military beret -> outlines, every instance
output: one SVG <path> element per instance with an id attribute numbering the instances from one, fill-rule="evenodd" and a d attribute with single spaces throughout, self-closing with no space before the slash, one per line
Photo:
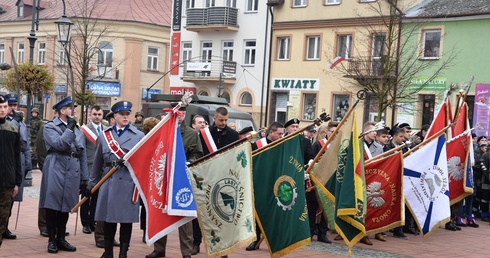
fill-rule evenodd
<path id="1" fill-rule="evenodd" d="M 239 133 L 240 135 L 245 134 L 249 132 L 252 132 L 253 130 L 252 126 L 250 126 L 243 128 Z"/>
<path id="2" fill-rule="evenodd" d="M 131 112 L 132 104 L 131 102 L 127 101 L 120 101 L 116 103 L 111 107 L 111 110 L 114 114 L 120 112 Z"/>
<path id="3" fill-rule="evenodd" d="M 286 128 L 291 125 L 295 124 L 299 124 L 300 123 L 299 119 L 295 118 L 292 119 L 286 122 L 285 126 L 284 127 Z"/>
<path id="4" fill-rule="evenodd" d="M 69 96 L 65 98 L 60 101 L 53 106 L 53 110 L 59 110 L 64 107 L 69 106 L 71 105 L 73 101 L 72 100 L 71 96 Z"/>
<path id="5" fill-rule="evenodd" d="M 411 128 L 411 126 L 407 123 L 401 123 L 401 124 L 397 126 L 400 128 L 412 129 Z"/>

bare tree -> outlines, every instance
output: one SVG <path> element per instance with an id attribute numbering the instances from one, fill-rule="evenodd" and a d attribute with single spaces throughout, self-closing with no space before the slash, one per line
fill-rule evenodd
<path id="1" fill-rule="evenodd" d="M 366 26 L 357 29 L 357 33 L 356 46 L 356 55 L 338 67 L 345 81 L 355 88 L 365 88 L 371 96 L 375 97 L 379 122 L 382 118 L 383 113 L 389 106 L 393 111 L 393 116 L 396 108 L 403 108 L 403 104 L 417 102 L 417 93 L 422 90 L 445 69 L 449 67 L 457 56 L 457 51 L 453 48 L 444 50 L 444 57 L 436 61 L 421 61 L 423 54 L 423 49 L 418 46 L 419 29 L 427 23 L 423 21 L 411 24 L 407 27 L 403 22 L 404 14 L 398 5 L 399 0 L 385 0 L 370 4 L 370 9 L 377 15 L 373 17 L 358 17 Z M 426 80 L 414 86 L 413 80 L 423 74 L 427 75 L 427 71 L 433 71 Z"/>

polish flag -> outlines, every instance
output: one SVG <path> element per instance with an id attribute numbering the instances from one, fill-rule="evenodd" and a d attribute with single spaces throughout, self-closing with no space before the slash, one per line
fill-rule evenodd
<path id="1" fill-rule="evenodd" d="M 342 57 L 338 56 L 330 62 L 327 66 L 328 69 L 332 69 L 337 65 L 344 60 L 346 60 Z"/>

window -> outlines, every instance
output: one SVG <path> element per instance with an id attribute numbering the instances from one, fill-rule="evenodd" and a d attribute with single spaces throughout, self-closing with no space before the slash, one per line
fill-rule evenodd
<path id="1" fill-rule="evenodd" d="M 293 0 L 293 7 L 305 7 L 307 3 L 306 4 L 307 0 Z"/>
<path id="2" fill-rule="evenodd" d="M 98 64 L 99 66 L 112 67 L 113 59 L 113 48 L 111 43 L 105 42 L 103 42 L 99 44 L 99 47 L 101 51 L 98 52 Z"/>
<path id="3" fill-rule="evenodd" d="M 46 44 L 45 42 L 41 42 L 39 43 L 38 54 L 38 64 L 45 64 L 46 48 Z"/>
<path id="4" fill-rule="evenodd" d="M 337 122 L 341 121 L 343 117 L 347 114 L 347 112 L 349 109 L 349 102 L 350 96 L 345 94 L 334 94 L 333 97 L 333 110 L 331 113 L 333 114 L 332 121 L 337 121 Z"/>
<path id="5" fill-rule="evenodd" d="M 277 59 L 280 60 L 289 60 L 289 53 L 290 45 L 289 47 L 290 38 L 288 37 L 279 37 L 278 40 L 278 48 Z"/>
<path id="6" fill-rule="evenodd" d="M 232 7 L 236 8 L 236 0 L 226 0 L 226 6 L 228 7 Z"/>
<path id="7" fill-rule="evenodd" d="M 245 41 L 245 50 L 244 59 L 243 63 L 246 65 L 255 65 L 256 44 L 256 41 L 254 40 L 247 40 L 249 41 Z"/>
<path id="8" fill-rule="evenodd" d="M 148 51 L 147 66 L 147 70 L 156 71 L 158 71 L 158 61 L 159 49 L 154 47 L 148 47 Z"/>
<path id="9" fill-rule="evenodd" d="M 203 90 L 203 91 L 198 92 L 198 95 L 203 96 L 209 96 L 208 92 Z"/>
<path id="10" fill-rule="evenodd" d="M 233 41 L 224 41 L 223 44 L 223 54 L 222 56 L 223 60 L 228 61 L 233 61 L 233 48 L 234 44 Z"/>
<path id="11" fill-rule="evenodd" d="M 258 10 L 258 0 L 247 0 L 246 5 L 246 12 L 257 12 Z"/>
<path id="12" fill-rule="evenodd" d="M 230 100 L 231 98 L 229 93 L 225 91 L 225 92 L 222 93 L 220 97 L 223 98 L 225 98 L 229 104 L 230 102 Z"/>
<path id="13" fill-rule="evenodd" d="M 307 39 L 306 59 L 307 60 L 319 60 L 320 48 L 320 36 L 308 36 Z"/>
<path id="14" fill-rule="evenodd" d="M 302 116 L 303 120 L 307 120 L 311 121 L 315 119 L 316 117 L 316 94 L 303 94 L 303 112 Z"/>
<path id="15" fill-rule="evenodd" d="M 349 35 L 338 35 L 337 50 L 337 56 L 344 57 L 342 58 L 348 59 L 351 57 L 352 45 L 352 35 L 348 34 Z"/>
<path id="16" fill-rule="evenodd" d="M 202 42 L 202 51 L 201 60 L 204 62 L 211 62 L 212 56 L 212 42 Z"/>
<path id="17" fill-rule="evenodd" d="M 64 66 L 66 63 L 66 54 L 65 49 L 61 44 L 60 42 L 59 44 L 59 50 L 58 54 L 59 52 L 58 61 L 58 65 Z"/>
<path id="18" fill-rule="evenodd" d="M 24 61 L 25 50 L 24 47 L 25 47 L 24 43 L 19 43 L 18 46 L 18 52 L 17 59 L 17 63 L 23 63 Z"/>
<path id="19" fill-rule="evenodd" d="M 325 0 L 325 5 L 329 5 L 340 4 L 340 0 Z"/>
<path id="20" fill-rule="evenodd" d="M 5 61 L 5 45 L 4 43 L 0 43 L 0 63 L 4 63 Z"/>
<path id="21" fill-rule="evenodd" d="M 245 106 L 251 106 L 252 104 L 252 96 L 249 92 L 246 92 L 242 93 L 242 94 L 240 98 L 240 105 Z"/>
<path id="22" fill-rule="evenodd" d="M 24 17 L 24 5 L 23 1 L 19 1 L 18 8 L 18 13 L 17 17 Z"/>
<path id="23" fill-rule="evenodd" d="M 192 58 L 192 42 L 182 42 L 182 61 L 189 60 Z"/>
<path id="24" fill-rule="evenodd" d="M 429 59 L 435 59 L 440 57 L 440 51 L 441 31 L 439 30 L 427 30 L 423 32 L 423 57 Z"/>
<path id="25" fill-rule="evenodd" d="M 215 5 L 215 0 L 206 0 L 205 5 L 205 7 L 214 7 Z"/>
<path id="26" fill-rule="evenodd" d="M 372 39 L 373 39 L 371 63 L 371 74 L 374 75 L 381 75 L 383 72 L 383 68 L 382 57 L 385 53 L 386 35 L 385 33 L 375 33 L 377 34 L 373 34 Z"/>

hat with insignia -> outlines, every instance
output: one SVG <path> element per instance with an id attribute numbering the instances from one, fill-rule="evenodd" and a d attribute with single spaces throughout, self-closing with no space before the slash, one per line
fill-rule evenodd
<path id="1" fill-rule="evenodd" d="M 9 106 L 11 104 L 18 104 L 18 99 L 17 95 L 12 94 L 8 94 L 4 96 L 8 102 Z"/>
<path id="2" fill-rule="evenodd" d="M 252 126 L 250 126 L 243 128 L 239 133 L 239 135 L 245 134 L 253 131 L 253 130 Z"/>
<path id="3" fill-rule="evenodd" d="M 7 102 L 7 99 L 2 95 L 0 95 L 0 104 L 3 103 Z"/>
<path id="4" fill-rule="evenodd" d="M 106 119 L 114 118 L 114 113 L 111 111 L 106 114 Z"/>
<path id="5" fill-rule="evenodd" d="M 307 131 L 310 132 L 317 132 L 317 130 L 315 126 L 311 126 L 307 128 Z"/>
<path id="6" fill-rule="evenodd" d="M 64 107 L 69 106 L 71 106 L 72 102 L 73 102 L 71 96 L 69 96 L 63 99 L 53 106 L 53 110 L 59 110 Z"/>
<path id="7" fill-rule="evenodd" d="M 291 125 L 295 124 L 299 124 L 300 123 L 299 119 L 295 118 L 292 119 L 286 122 L 285 126 L 284 127 L 286 128 Z"/>
<path id="8" fill-rule="evenodd" d="M 111 111 L 115 114 L 119 112 L 131 112 L 132 104 L 131 102 L 127 101 L 120 101 L 116 103 L 111 107 Z"/>

